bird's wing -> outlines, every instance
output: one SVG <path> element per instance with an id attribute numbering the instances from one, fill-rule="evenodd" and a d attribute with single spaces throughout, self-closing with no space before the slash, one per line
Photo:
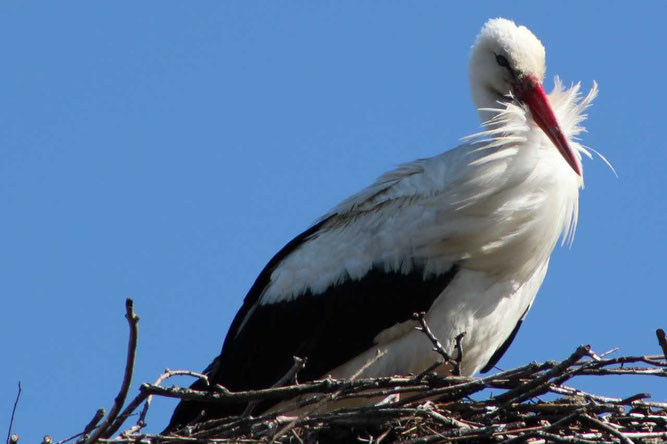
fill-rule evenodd
<path id="1" fill-rule="evenodd" d="M 213 379 L 233 390 L 271 386 L 291 367 L 295 355 L 309 359 L 300 376 L 308 379 L 317 378 L 373 346 L 375 337 L 384 330 L 411 318 L 413 313 L 427 310 L 456 274 L 458 253 L 450 255 L 436 244 L 451 237 L 452 223 L 459 223 L 443 213 L 448 198 L 453 205 L 455 197 L 447 193 L 447 181 L 457 180 L 458 162 L 463 161 L 455 149 L 441 156 L 404 165 L 378 179 L 375 184 L 342 203 L 314 225 L 291 241 L 273 257 L 259 275 L 230 327 Z"/>

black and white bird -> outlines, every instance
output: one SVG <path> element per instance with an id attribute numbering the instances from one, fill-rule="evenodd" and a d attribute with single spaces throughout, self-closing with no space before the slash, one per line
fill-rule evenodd
<path id="1" fill-rule="evenodd" d="M 597 94 L 596 84 L 582 100 L 578 84 L 566 90 L 557 78 L 554 90 L 548 97 L 542 87 L 545 71 L 545 49 L 530 30 L 504 18 L 488 20 L 472 48 L 469 69 L 472 97 L 484 125 L 481 132 L 465 139 L 463 144 L 440 155 L 405 164 L 381 176 L 374 184 L 345 200 L 278 252 L 260 273 L 228 331 L 221 353 L 206 371 L 211 382 L 235 391 L 270 387 L 291 369 L 294 355 L 308 360 L 299 377 L 300 381 L 327 377 L 351 377 L 380 350 L 385 354 L 357 376 L 366 377 L 419 373 L 439 359 L 427 337 L 415 328 L 414 312 L 426 312 L 425 320 L 446 350 L 456 357 L 455 337 L 465 331 L 460 372 L 465 376 L 491 369 L 509 346 L 533 302 L 546 273 L 551 252 L 561 237 L 565 243 L 572 238 L 577 222 L 579 189 L 583 186 L 581 156 L 590 154 L 573 138 L 582 131 L 583 113 Z M 216 405 L 183 401 L 175 411 L 168 429 L 173 430 L 193 421 L 242 413 L 247 405 Z"/>

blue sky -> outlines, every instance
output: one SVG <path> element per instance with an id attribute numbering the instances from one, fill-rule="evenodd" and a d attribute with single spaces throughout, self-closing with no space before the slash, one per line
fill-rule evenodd
<path id="1" fill-rule="evenodd" d="M 534 360 L 563 359 L 581 343 L 590 343 L 598 353 L 619 345 L 623 354 L 659 353 L 653 330 L 666 324 L 667 300 L 663 291 L 667 218 L 664 134 L 665 3 L 565 2 L 549 6 L 534 2 L 485 2 L 467 10 L 449 2 L 160 2 L 133 3 L 49 2 L 3 2 L 0 7 L 0 285 L 3 313 L 0 329 L 0 430 L 6 430 L 19 379 L 24 387 L 14 427 L 24 442 L 35 442 L 47 433 L 59 440 L 81 430 L 98 407 L 110 407 L 122 377 L 127 337 L 123 300 L 132 296 L 141 319 L 138 358 L 132 394 L 141 382 L 152 381 L 167 367 L 202 370 L 218 352 L 231 319 L 262 266 L 279 248 L 335 204 L 398 163 L 443 152 L 480 127 L 469 97 L 466 66 L 469 49 L 482 24 L 490 17 L 505 16 L 531 28 L 547 47 L 547 91 L 558 73 L 567 84 L 581 80 L 586 91 L 596 79 L 601 91 L 591 110 L 583 143 L 602 152 L 616 167 L 617 179 L 600 160 L 584 161 L 586 188 L 582 193 L 579 227 L 573 248 L 557 248 L 544 286 L 518 337 L 499 365 L 506 368 Z M 666 384 L 639 378 L 578 381 L 579 386 L 617 397 L 652 391 L 655 400 L 667 400 Z M 150 407 L 148 431 L 156 431 L 165 425 L 174 403 L 160 398 Z"/>

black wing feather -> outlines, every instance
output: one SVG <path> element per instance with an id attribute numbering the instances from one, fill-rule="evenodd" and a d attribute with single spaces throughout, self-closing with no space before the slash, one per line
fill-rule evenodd
<path id="1" fill-rule="evenodd" d="M 323 220 L 303 233 L 289 243 L 267 264 L 248 293 L 228 332 L 221 354 L 208 368 L 211 384 L 221 384 L 233 391 L 271 387 L 293 366 L 293 356 L 307 358 L 307 364 L 299 374 L 300 380 L 310 380 L 320 377 L 373 346 L 373 340 L 380 331 L 410 319 L 414 312 L 428 311 L 434 301 L 455 276 L 458 270 L 455 265 L 446 273 L 425 278 L 423 270 L 416 268 L 407 274 L 385 271 L 382 263 L 377 264 L 360 280 L 348 279 L 326 289 L 323 293 L 312 294 L 309 290 L 292 301 L 283 301 L 271 304 L 255 304 L 270 281 L 270 275 L 280 262 L 302 244 L 312 238 L 327 221 Z M 216 405 L 193 402 L 181 402 L 175 411 L 167 430 L 174 430 L 198 417 L 203 409 L 207 419 L 243 413 L 246 404 L 228 405 Z M 197 382 L 192 386 L 203 390 L 204 384 Z M 269 408 L 268 404 L 257 409 Z"/>

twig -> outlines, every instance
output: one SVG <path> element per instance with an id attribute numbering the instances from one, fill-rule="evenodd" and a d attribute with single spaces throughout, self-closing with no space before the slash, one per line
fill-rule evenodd
<path id="1" fill-rule="evenodd" d="M 326 402 L 335 400 L 343 391 L 339 390 L 328 397 L 324 397 L 321 401 L 313 405 L 308 411 L 303 413 L 298 417 L 290 422 L 281 429 L 272 437 L 271 441 L 275 441 L 281 436 L 293 429 L 296 424 L 307 415 L 319 409 Z M 378 349 L 375 356 L 362 365 L 350 378 L 352 382 L 361 375 L 371 366 L 386 354 L 386 351 L 381 351 Z M 295 365 L 298 358 L 295 357 Z"/>
<path id="2" fill-rule="evenodd" d="M 305 367 L 307 362 L 307 358 L 301 358 L 297 356 L 293 356 L 293 364 L 286 374 L 281 377 L 272 387 L 278 387 L 293 384 L 291 383 L 298 384 L 297 379 L 298 373 Z"/>
<path id="3" fill-rule="evenodd" d="M 425 320 L 425 312 L 420 312 L 418 313 L 413 313 L 413 319 L 417 320 L 420 324 L 420 326 L 414 328 L 419 331 L 423 332 L 433 345 L 433 351 L 435 351 L 443 357 L 445 363 L 448 363 L 452 365 L 452 375 L 456 376 L 460 375 L 460 365 L 463 358 L 463 351 L 461 342 L 466 333 L 466 332 L 459 333 L 455 338 L 455 348 L 457 351 L 457 357 L 453 358 L 446 351 L 438 339 L 431 330 Z"/>
<path id="4" fill-rule="evenodd" d="M 172 370 L 167 368 L 159 377 L 154 384 L 156 385 L 160 385 L 166 380 L 172 377 L 177 376 L 189 376 L 197 378 L 203 381 L 208 386 L 210 386 L 208 376 L 205 374 L 188 370 Z"/>
<path id="5" fill-rule="evenodd" d="M 15 414 L 20 397 L 22 390 L 20 381 L 18 381 L 18 390 L 12 410 L 8 430 L 6 442 L 7 444 L 11 444 L 10 443 L 12 436 L 12 430 Z M 18 436 L 16 441 L 18 442 Z"/>
<path id="6" fill-rule="evenodd" d="M 87 438 L 88 433 L 89 433 L 96 427 L 100 420 L 104 417 L 105 413 L 105 409 L 100 407 L 95 413 L 93 417 L 85 427 L 83 431 L 67 438 L 61 440 L 56 443 L 59 444 L 63 444 L 67 442 L 71 441 L 79 437 L 83 437 L 79 442 L 83 442 L 83 440 Z"/>
<path id="7" fill-rule="evenodd" d="M 407 387 L 424 388 L 424 381 L 419 381 L 412 377 L 396 377 L 367 378 L 354 380 L 348 379 L 337 380 L 333 379 L 326 379 L 313 381 L 297 385 L 256 390 L 232 392 L 221 386 L 217 386 L 218 390 L 210 392 L 180 387 L 174 387 L 168 388 L 145 383 L 140 387 L 140 391 L 150 394 L 186 400 L 201 401 L 224 404 L 229 403 L 239 403 L 257 400 L 283 400 L 306 394 L 357 391 L 386 387 Z M 437 380 L 442 385 L 448 386 L 455 383 L 466 382 L 478 382 L 477 378 L 449 377 L 439 377 L 430 379 L 431 383 Z"/>
<path id="8" fill-rule="evenodd" d="M 416 320 L 420 323 L 420 327 L 414 327 L 418 330 L 424 333 L 428 339 L 432 342 L 434 348 L 432 349 L 444 358 L 445 362 L 450 362 L 455 361 L 445 350 L 440 342 L 435 336 L 430 329 L 425 320 L 425 312 L 421 312 L 419 313 L 414 313 L 412 318 Z"/>
<path id="9" fill-rule="evenodd" d="M 663 352 L 665 358 L 667 361 L 667 337 L 665 331 L 662 329 L 657 329 L 656 331 L 656 335 L 660 346 Z"/>
<path id="10" fill-rule="evenodd" d="M 89 433 L 96 427 L 100 420 L 104 417 L 105 413 L 106 413 L 104 408 L 99 408 L 101 409 L 98 409 L 93 417 L 87 425 L 86 425 L 82 434 L 85 435 Z"/>
<path id="11" fill-rule="evenodd" d="M 640 400 L 648 398 L 651 398 L 651 395 L 648 393 L 641 393 L 622 399 L 622 400 L 618 402 L 621 404 L 630 405 L 634 402 Z"/>
<path id="12" fill-rule="evenodd" d="M 437 368 L 445 362 L 437 359 L 436 361 L 424 370 L 418 374 L 414 377 L 418 380 L 420 380 L 430 374 Z"/>
<path id="13" fill-rule="evenodd" d="M 117 417 L 110 426 L 107 432 L 108 436 L 113 435 L 122 425 L 127 418 L 134 413 L 141 403 L 145 401 L 144 405 L 135 424 L 139 430 L 145 426 L 145 419 L 152 400 L 152 395 L 142 391 L 140 392 Z M 207 386 L 209 385 L 208 377 L 204 374 L 187 370 L 172 370 L 167 368 L 158 378 L 153 385 L 160 386 L 166 380 L 175 376 L 192 376 L 204 381 Z"/>
<path id="14" fill-rule="evenodd" d="M 128 322 L 130 331 L 125 371 L 123 379 L 119 393 L 115 399 L 112 408 L 107 416 L 100 426 L 91 434 L 85 442 L 85 444 L 90 444 L 95 443 L 100 437 L 109 438 L 109 427 L 115 419 L 123 405 L 127 396 L 132 377 L 136 355 L 137 342 L 138 336 L 138 326 L 139 318 L 134 312 L 133 300 L 127 297 L 126 302 L 126 318 Z"/>
<path id="15" fill-rule="evenodd" d="M 580 417 L 591 424 L 595 427 L 608 433 L 618 438 L 625 444 L 633 444 L 635 443 L 619 431 L 597 419 L 590 416 L 586 414 L 582 414 Z"/>
<path id="16" fill-rule="evenodd" d="M 579 346 L 575 352 L 568 358 L 560 363 L 543 375 L 501 395 L 497 396 L 495 400 L 505 403 L 507 406 L 513 402 L 520 402 L 538 394 L 543 387 L 548 384 L 550 379 L 554 379 L 563 375 L 570 366 L 580 360 L 581 358 L 589 353 L 590 346 Z"/>
<path id="17" fill-rule="evenodd" d="M 462 373 L 460 367 L 463 357 L 463 351 L 462 340 L 465 336 L 468 333 L 464 331 L 458 334 L 455 338 L 455 348 L 457 351 L 457 357 L 455 360 L 455 365 L 453 371 L 453 375 L 458 376 Z"/>
<path id="18" fill-rule="evenodd" d="M 296 383 L 296 378 L 299 372 L 305 367 L 307 359 L 293 356 L 293 365 L 276 383 L 271 386 L 271 388 L 282 387 L 288 385 L 292 385 L 289 383 Z M 241 416 L 247 416 L 251 414 L 253 410 L 257 405 L 259 401 L 252 401 L 248 403 Z"/>

